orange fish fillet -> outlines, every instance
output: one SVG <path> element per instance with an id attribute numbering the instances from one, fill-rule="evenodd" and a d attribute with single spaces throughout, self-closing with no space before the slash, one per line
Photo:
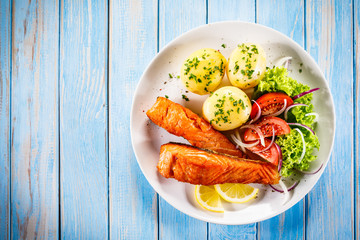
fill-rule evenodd
<path id="1" fill-rule="evenodd" d="M 173 143 L 169 143 L 161 146 L 160 153 L 160 159 L 157 166 L 159 173 L 166 178 L 174 178 L 179 181 L 193 184 L 210 185 L 226 183 L 241 183 L 246 184 L 250 183 L 273 184 L 278 184 L 280 177 L 276 166 L 268 162 L 259 160 L 252 160 L 241 158 L 231 156 L 189 146 L 189 145 Z"/>
<path id="2" fill-rule="evenodd" d="M 194 146 L 201 148 L 212 150 L 217 152 L 240 157 L 245 157 L 245 154 L 240 150 L 222 134 L 216 130 L 205 120 L 186 108 L 163 97 L 158 97 L 156 103 L 146 113 L 150 120 L 174 135 L 183 137 L 189 141 Z"/>

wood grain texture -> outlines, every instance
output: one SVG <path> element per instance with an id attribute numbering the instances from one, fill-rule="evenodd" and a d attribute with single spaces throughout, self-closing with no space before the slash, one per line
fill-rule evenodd
<path id="1" fill-rule="evenodd" d="M 0 1 L 0 78 L 0 200 L 0 239 L 8 239 L 10 236 L 9 232 L 10 212 L 10 63 L 11 59 L 10 57 L 11 35 L 11 9 L 10 0 L 8 1 Z"/>
<path id="2" fill-rule="evenodd" d="M 353 41 L 355 62 L 354 63 L 354 94 L 355 92 L 354 101 L 354 119 L 355 123 L 354 134 L 355 139 L 354 140 L 354 195 L 354 216 L 355 220 L 354 225 L 354 238 L 359 240 L 360 236 L 360 143 L 360 109 L 359 111 L 360 103 L 360 48 L 360 0 L 356 0 L 353 7 L 354 11 L 354 37 Z"/>
<path id="3" fill-rule="evenodd" d="M 193 28 L 206 23 L 206 1 L 176 0 L 175 1 L 159 0 L 159 46 L 161 50 L 167 43 L 183 33 Z M 171 206 L 164 200 L 159 196 L 159 239 L 207 239 L 207 225 L 205 222 L 197 220 L 182 213 Z"/>
<path id="4" fill-rule="evenodd" d="M 208 5 L 208 21 L 209 23 L 221 21 L 236 20 L 244 21 L 249 22 L 255 22 L 255 0 L 238 1 L 226 2 L 219 0 L 209 0 Z M 257 223 L 245 225 L 234 226 L 215 224 L 209 224 L 208 233 L 209 239 L 256 239 L 257 229 Z"/>
<path id="5" fill-rule="evenodd" d="M 302 46 L 304 46 L 304 3 L 302 0 L 290 1 L 275 1 L 259 0 L 257 3 L 257 22 L 272 28 L 281 32 L 288 36 Z M 303 239 L 304 231 L 304 211 L 305 201 L 302 200 L 284 213 L 265 221 L 259 223 L 258 235 L 260 239 Z"/>
<path id="6" fill-rule="evenodd" d="M 360 123 L 360 43 L 360 0 L 326 0 L 322 1 L 306 0 L 287 1 L 247 0 L 238 1 L 202 0 L 198 1 L 182 0 L 159 0 L 61 1 L 38 1 L 0 0 L 0 232 L 0 239 L 108 239 L 355 239 L 360 238 Z M 286 34 L 308 50 L 317 61 L 329 82 L 336 108 L 337 126 L 335 145 L 331 159 L 322 177 L 306 198 L 284 213 L 266 221 L 242 226 L 229 226 L 205 223 L 192 218 L 176 210 L 157 195 L 141 173 L 132 150 L 129 131 L 131 100 L 140 76 L 157 51 L 180 34 L 200 25 L 225 20 L 256 21 Z"/>
<path id="7" fill-rule="evenodd" d="M 354 162 L 353 149 L 354 144 L 353 131 L 354 124 L 353 115 L 353 53 L 352 22 L 352 1 L 306 1 L 306 27 L 307 29 L 306 40 L 309 52 L 316 59 L 324 73 L 329 83 L 334 99 L 336 114 L 336 131 L 335 142 L 333 152 L 329 162 L 321 178 L 314 188 L 308 195 L 308 214 L 306 219 L 306 239 L 352 239 L 354 236 L 354 211 L 353 192 L 354 188 L 353 177 L 353 160 Z"/>
<path id="8" fill-rule="evenodd" d="M 60 57 L 60 145 L 61 227 L 61 238 L 68 239 L 108 239 L 108 169 L 107 146 L 107 79 L 108 25 L 108 8 L 107 1 L 92 1 L 61 1 Z"/>
<path id="9" fill-rule="evenodd" d="M 298 43 L 303 47 L 304 41 L 304 1 L 302 0 L 289 1 L 283 0 L 279 1 L 257 0 L 257 23 L 265 25 L 283 33 Z"/>
<path id="10" fill-rule="evenodd" d="M 110 239 L 158 239 L 157 195 L 145 178 L 138 165 L 131 146 L 130 126 L 130 110 L 134 91 L 143 71 L 151 59 L 155 56 L 157 47 L 157 0 L 149 1 L 142 0 L 136 1 L 130 0 L 126 1 L 120 0 L 110 1 L 110 19 L 109 66 L 109 138 L 110 196 Z"/>
<path id="11" fill-rule="evenodd" d="M 209 224 L 208 235 L 209 235 L 209 239 L 240 239 L 257 239 L 257 224 L 255 223 L 253 224 L 241 225 L 235 226 L 229 225 Z"/>
<path id="12" fill-rule="evenodd" d="M 255 22 L 255 0 L 231 1 L 226 2 L 219 0 L 208 0 L 208 22 L 210 23 L 222 21 L 236 21 Z"/>
<path id="13" fill-rule="evenodd" d="M 12 137 L 11 150 L 11 239 L 58 239 L 58 205 L 58 120 L 58 41 L 59 33 L 58 17 L 59 10 L 57 1 L 33 1 L 29 2 L 19 1 L 13 1 L 12 49 L 12 101 L 11 106 L 12 126 L 11 133 Z"/>

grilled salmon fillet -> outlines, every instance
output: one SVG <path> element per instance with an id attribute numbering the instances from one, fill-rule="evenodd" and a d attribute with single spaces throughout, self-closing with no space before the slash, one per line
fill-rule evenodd
<path id="1" fill-rule="evenodd" d="M 174 178 L 179 181 L 193 184 L 210 185 L 226 183 L 241 183 L 246 184 L 250 183 L 273 184 L 278 184 L 280 177 L 276 166 L 268 162 L 259 160 L 252 160 L 235 157 L 203 149 L 201 149 L 188 145 L 176 143 L 169 143 L 161 146 L 160 153 L 160 159 L 157 166 L 159 173 L 166 178 Z"/>
<path id="2" fill-rule="evenodd" d="M 221 133 L 216 130 L 205 120 L 190 110 L 163 97 L 158 97 L 156 103 L 146 113 L 150 120 L 174 135 L 183 137 L 189 141 L 191 145 L 201 148 L 212 150 L 217 152 L 235 156 L 242 158 L 246 155 L 240 150 Z"/>

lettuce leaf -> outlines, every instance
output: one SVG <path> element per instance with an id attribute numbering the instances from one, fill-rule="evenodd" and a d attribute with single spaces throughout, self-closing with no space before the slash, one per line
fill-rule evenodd
<path id="1" fill-rule="evenodd" d="M 312 154 L 314 149 L 315 148 L 319 149 L 319 144 L 318 137 L 307 130 L 298 128 L 303 132 L 306 145 L 306 152 L 304 157 L 300 163 L 298 161 L 302 153 L 303 145 L 300 134 L 296 130 L 291 130 L 290 134 L 277 137 L 276 143 L 280 146 L 283 156 L 283 164 L 281 172 L 282 176 L 287 177 L 292 175 L 296 168 L 305 171 L 309 168 L 309 163 L 317 158 Z M 255 99 L 269 92 L 283 92 L 292 97 L 293 97 L 303 92 L 310 90 L 310 87 L 304 84 L 299 83 L 294 79 L 288 76 L 288 70 L 282 67 L 275 67 L 277 68 L 268 69 L 263 78 L 255 89 L 253 97 Z M 315 115 L 310 115 L 306 116 L 306 114 L 313 112 L 313 105 L 311 102 L 313 96 L 312 92 L 295 100 L 294 103 L 300 103 L 309 105 L 307 106 L 301 106 L 293 107 L 288 113 L 288 122 L 298 123 L 306 125 L 313 129 L 316 126 L 314 125 Z"/>
<path id="2" fill-rule="evenodd" d="M 319 149 L 320 145 L 317 136 L 313 134 L 309 131 L 305 129 L 300 129 L 304 136 L 305 141 L 306 151 L 303 159 L 299 162 L 303 149 L 303 143 L 300 134 L 296 130 L 292 129 L 290 133 L 285 135 L 279 136 L 277 137 L 276 142 L 280 147 L 282 151 L 283 157 L 283 163 L 281 171 L 281 175 L 284 177 L 288 177 L 292 175 L 296 169 L 302 170 L 304 171 L 308 170 L 310 162 L 316 159 L 316 156 L 312 155 L 314 148 Z"/>
<path id="3" fill-rule="evenodd" d="M 258 85 L 254 95 L 257 98 L 266 93 L 271 92 L 283 92 L 292 97 L 310 89 L 310 87 L 306 85 L 300 83 L 288 76 L 288 70 L 283 67 L 277 67 L 272 69 L 267 70 L 263 79 Z M 301 103 L 308 104 L 311 102 L 312 95 L 311 97 L 305 97 L 305 96 L 301 98 Z"/>

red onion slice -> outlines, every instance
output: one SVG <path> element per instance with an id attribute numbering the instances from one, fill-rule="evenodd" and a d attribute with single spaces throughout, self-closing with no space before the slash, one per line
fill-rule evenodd
<path id="1" fill-rule="evenodd" d="M 309 106 L 305 104 L 295 103 L 297 104 L 293 104 L 291 105 L 285 110 L 284 115 L 285 120 L 287 121 L 287 114 L 290 109 L 297 106 Z"/>
<path id="2" fill-rule="evenodd" d="M 290 191 L 294 189 L 299 183 L 299 181 L 296 181 L 293 185 L 288 188 L 284 188 L 288 191 Z M 277 189 L 276 187 L 270 184 L 269 185 L 270 187 L 276 191 L 282 193 L 285 191 L 283 190 Z"/>
<path id="3" fill-rule="evenodd" d="M 303 150 L 301 155 L 298 161 L 298 164 L 300 164 L 304 156 L 305 156 L 306 148 L 305 140 L 302 131 L 297 128 L 295 128 L 296 132 L 297 130 L 301 136 L 303 144 Z"/>
<path id="4" fill-rule="evenodd" d="M 239 139 L 240 139 L 241 143 L 242 141 L 239 133 L 239 129 L 237 129 L 233 132 L 235 132 L 235 137 Z M 246 152 L 246 151 L 245 147 L 244 147 L 240 145 L 238 145 L 236 144 L 237 149 L 239 146 L 244 153 Z"/>
<path id="5" fill-rule="evenodd" d="M 278 144 L 274 143 L 276 147 L 279 154 L 278 167 L 278 172 L 282 171 L 281 170 L 283 158 L 282 160 L 282 152 L 280 146 Z"/>
<path id="6" fill-rule="evenodd" d="M 290 65 L 291 59 L 289 59 L 285 62 L 284 67 L 284 68 L 288 69 L 289 65 Z"/>
<path id="7" fill-rule="evenodd" d="M 256 131 L 260 138 L 261 145 L 265 147 L 264 135 L 263 134 L 260 129 L 256 126 L 252 125 L 244 125 L 239 129 L 249 128 L 255 131 Z"/>
<path id="8" fill-rule="evenodd" d="M 257 145 L 259 142 L 259 140 L 255 141 L 257 142 L 247 144 L 242 142 L 241 138 L 237 138 L 234 134 L 231 134 L 230 136 L 233 141 L 238 145 L 241 147 L 250 148 Z"/>
<path id="9" fill-rule="evenodd" d="M 261 108 L 257 102 L 253 100 L 252 100 L 258 107 L 259 110 L 258 110 L 257 114 L 254 119 L 253 119 L 249 122 L 250 124 L 257 121 L 260 117 L 261 115 Z"/>
<path id="10" fill-rule="evenodd" d="M 283 205 L 288 201 L 289 197 L 290 196 L 289 191 L 285 184 L 283 183 L 281 179 L 279 180 L 279 184 L 282 189 L 283 190 L 280 190 L 271 185 L 269 186 L 272 188 L 276 191 L 283 193 L 284 193 L 284 198 Z"/>
<path id="11" fill-rule="evenodd" d="M 273 126 L 272 129 L 273 131 L 271 143 L 265 148 L 263 150 L 257 151 L 252 151 L 255 153 L 259 153 L 263 152 L 267 150 L 273 145 L 275 138 L 275 131 Z"/>
<path id="12" fill-rule="evenodd" d="M 308 130 L 313 134 L 315 135 L 315 133 L 311 128 L 306 125 L 298 123 L 288 123 L 289 126 L 299 126 L 304 128 Z"/>
<path id="13" fill-rule="evenodd" d="M 318 169 L 316 171 L 312 172 L 303 171 L 298 169 L 296 169 L 297 171 L 303 173 L 304 174 L 311 175 L 315 174 L 319 172 L 323 166 L 323 162 Z"/>
<path id="14" fill-rule="evenodd" d="M 280 185 L 284 192 L 284 198 L 283 205 L 288 201 L 289 197 L 289 192 L 286 186 L 282 181 L 280 178 L 279 182 L 279 186 Z"/>
<path id="15" fill-rule="evenodd" d="M 292 99 L 295 100 L 307 94 L 311 93 L 320 89 L 321 88 L 313 88 L 315 89 L 311 89 L 302 93 L 299 94 L 293 97 Z"/>
<path id="16" fill-rule="evenodd" d="M 288 100 L 284 99 L 284 105 L 279 111 L 269 115 L 267 116 L 277 116 L 284 112 L 285 108 L 286 110 L 287 105 L 287 101 Z"/>
<path id="17" fill-rule="evenodd" d="M 283 66 L 287 69 L 292 59 L 292 57 L 282 57 L 284 58 L 280 58 L 275 64 L 276 67 Z"/>

